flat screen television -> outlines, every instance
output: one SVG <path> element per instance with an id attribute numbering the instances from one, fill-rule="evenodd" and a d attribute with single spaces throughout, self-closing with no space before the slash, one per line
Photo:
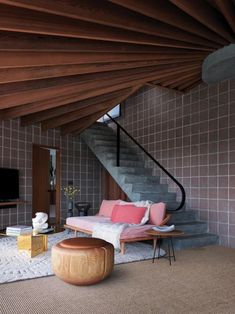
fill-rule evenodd
<path id="1" fill-rule="evenodd" d="M 5 201 L 15 200 L 19 198 L 19 171 L 18 169 L 6 168 L 0 168 L 0 201 L 4 202 Z"/>

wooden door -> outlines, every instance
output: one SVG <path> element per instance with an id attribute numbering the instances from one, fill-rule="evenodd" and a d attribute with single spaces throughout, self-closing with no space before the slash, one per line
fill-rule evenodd
<path id="1" fill-rule="evenodd" d="M 104 199 L 111 200 L 120 199 L 126 201 L 129 199 L 125 193 L 116 182 L 105 168 L 102 168 L 102 184 Z"/>
<path id="2" fill-rule="evenodd" d="M 49 217 L 50 205 L 50 192 L 49 194 L 50 188 L 49 176 L 50 158 L 50 151 L 37 145 L 33 145 L 33 163 L 32 167 L 33 167 L 32 171 L 33 179 L 33 191 L 32 208 L 32 214 L 34 218 L 36 212 L 46 212 Z"/>

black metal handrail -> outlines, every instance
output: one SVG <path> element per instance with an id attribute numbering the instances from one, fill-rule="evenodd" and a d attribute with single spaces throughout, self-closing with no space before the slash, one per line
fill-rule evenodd
<path id="1" fill-rule="evenodd" d="M 186 195 L 185 190 L 181 183 L 168 171 L 147 151 L 146 150 L 139 142 L 135 139 L 114 119 L 107 113 L 106 114 L 112 122 L 114 122 L 117 126 L 117 166 L 120 166 L 120 130 L 121 130 L 138 146 L 154 163 L 173 180 L 180 189 L 182 196 L 180 204 L 175 210 L 175 211 L 179 210 L 184 206 L 186 198 Z"/>

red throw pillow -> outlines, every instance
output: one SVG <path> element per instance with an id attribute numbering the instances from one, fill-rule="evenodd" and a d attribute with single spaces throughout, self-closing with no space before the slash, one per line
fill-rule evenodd
<path id="1" fill-rule="evenodd" d="M 137 207 L 133 205 L 115 205 L 113 209 L 111 217 L 111 221 L 114 222 L 127 223 L 140 224 L 141 221 L 146 211 L 146 208 L 144 207 Z"/>

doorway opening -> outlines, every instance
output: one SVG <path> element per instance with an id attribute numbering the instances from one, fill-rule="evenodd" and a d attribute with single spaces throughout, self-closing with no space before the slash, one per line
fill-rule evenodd
<path id="1" fill-rule="evenodd" d="M 48 217 L 48 221 L 49 225 L 60 225 L 60 189 L 61 191 L 60 182 L 60 149 L 53 147 L 44 146 L 33 144 L 33 156 L 32 173 L 33 179 L 32 212 L 32 216 L 35 217 L 35 212 L 43 212 L 47 213 Z"/>

